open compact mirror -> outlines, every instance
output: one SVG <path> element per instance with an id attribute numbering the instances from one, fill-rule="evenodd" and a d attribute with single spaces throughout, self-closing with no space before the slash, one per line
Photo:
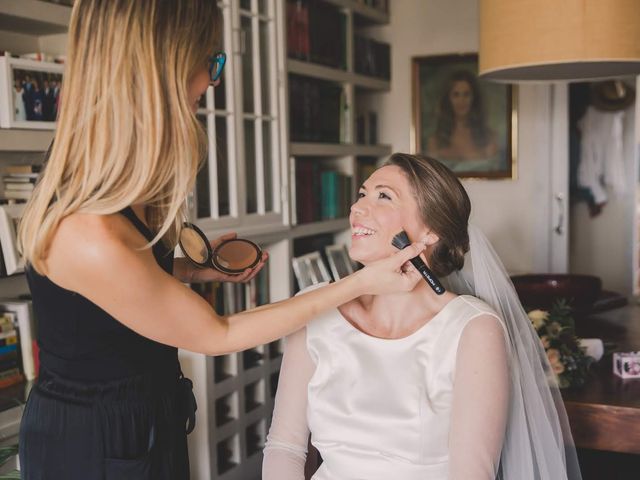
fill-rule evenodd
<path id="1" fill-rule="evenodd" d="M 231 274 L 241 274 L 248 268 L 252 268 L 257 265 L 262 257 L 262 251 L 256 244 L 248 240 L 239 238 L 226 240 L 213 249 L 204 233 L 196 225 L 189 223 L 184 223 L 179 238 L 179 244 L 186 257 L 200 267 L 207 267 L 214 268 L 224 273 Z"/>

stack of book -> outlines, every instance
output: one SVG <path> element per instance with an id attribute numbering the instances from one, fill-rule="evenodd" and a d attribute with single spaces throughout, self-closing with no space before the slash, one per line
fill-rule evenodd
<path id="1" fill-rule="evenodd" d="M 36 329 L 30 300 L 12 299 L 0 300 L 0 389 L 25 380 L 32 380 L 37 377 L 39 368 L 39 353 L 35 335 Z"/>
<path id="2" fill-rule="evenodd" d="M 346 16 L 335 7 L 317 0 L 288 0 L 287 5 L 287 48 L 289 57 L 340 69 L 346 69 Z"/>
<path id="3" fill-rule="evenodd" d="M 322 170 L 319 162 L 308 159 L 306 160 L 298 160 L 296 164 L 296 189 L 297 223 L 300 224 L 347 217 L 352 203 L 353 183 L 352 177 L 334 170 Z"/>
<path id="4" fill-rule="evenodd" d="M 291 141 L 298 142 L 316 142 L 339 143 L 341 139 L 341 120 L 344 107 L 343 90 L 341 86 L 330 82 L 294 75 L 289 75 L 289 96 Z"/>
<path id="5" fill-rule="evenodd" d="M 20 382 L 24 380 L 21 370 L 21 363 L 19 358 L 18 341 L 18 335 L 14 323 L 15 318 L 12 313 L 5 312 L 0 315 L 0 389 Z"/>
<path id="6" fill-rule="evenodd" d="M 33 191 L 41 169 L 41 165 L 8 165 L 3 170 L 4 198 L 10 200 L 28 200 L 31 196 Z"/>
<path id="7" fill-rule="evenodd" d="M 354 40 L 354 68 L 356 73 L 360 74 L 389 80 L 391 75 L 390 64 L 390 44 L 380 42 L 359 35 L 355 35 Z"/>

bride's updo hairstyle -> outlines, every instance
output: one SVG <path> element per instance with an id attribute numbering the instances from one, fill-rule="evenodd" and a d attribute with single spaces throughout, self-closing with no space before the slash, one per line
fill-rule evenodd
<path id="1" fill-rule="evenodd" d="M 427 258 L 429 266 L 436 276 L 442 277 L 462 268 L 464 264 L 464 255 L 469 249 L 468 221 L 471 209 L 470 200 L 463 186 L 453 172 L 435 159 L 425 156 L 394 153 L 384 165 L 394 165 L 401 168 L 409 181 L 420 212 L 422 222 L 427 226 L 439 237 L 439 241 L 431 248 Z"/>

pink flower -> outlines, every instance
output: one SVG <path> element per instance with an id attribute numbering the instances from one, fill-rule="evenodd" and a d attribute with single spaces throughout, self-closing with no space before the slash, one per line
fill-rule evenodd
<path id="1" fill-rule="evenodd" d="M 550 364 L 555 374 L 559 375 L 564 372 L 565 368 L 563 363 L 561 361 L 560 352 L 556 349 L 550 349 L 546 352 Z"/>

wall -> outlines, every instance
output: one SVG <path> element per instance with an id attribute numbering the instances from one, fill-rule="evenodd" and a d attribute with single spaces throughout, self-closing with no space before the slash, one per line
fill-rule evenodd
<path id="1" fill-rule="evenodd" d="M 518 179 L 514 181 L 498 180 L 489 181 L 475 180 L 464 182 L 473 204 L 472 221 L 481 227 L 492 242 L 510 272 L 515 273 L 551 271 L 559 267 L 550 264 L 552 246 L 550 238 L 551 189 L 552 130 L 551 126 L 553 87 L 546 85 L 527 85 L 520 87 L 519 102 Z M 380 95 L 381 106 L 378 110 L 381 142 L 392 144 L 394 151 L 411 151 L 410 136 L 412 118 L 411 69 L 411 57 L 425 55 L 478 52 L 478 0 L 393 0 L 391 4 L 391 25 L 369 30 L 373 35 L 392 44 L 392 88 L 390 94 Z"/>

